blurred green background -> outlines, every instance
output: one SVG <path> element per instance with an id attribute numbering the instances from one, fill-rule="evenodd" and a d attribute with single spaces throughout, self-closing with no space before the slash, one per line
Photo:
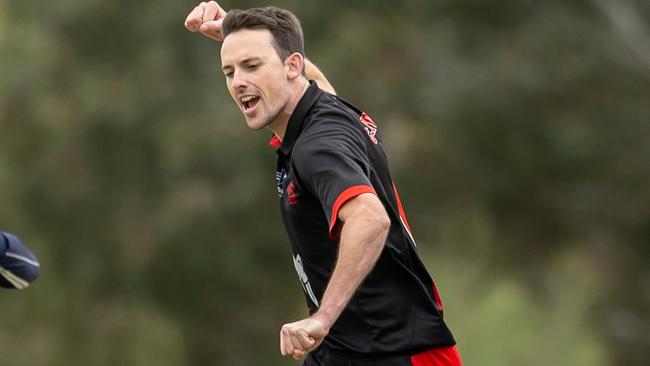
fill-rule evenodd
<path id="1" fill-rule="evenodd" d="M 649 365 L 650 345 L 650 2 L 643 0 L 522 0 L 286 1 L 272 3 L 293 10 L 303 21 L 308 56 L 324 70 L 339 93 L 371 114 L 382 130 L 391 166 L 422 254 L 446 301 L 446 318 L 457 339 L 465 365 Z M 279 216 L 274 180 L 275 154 L 267 144 L 270 133 L 250 133 L 226 91 L 220 69 L 219 44 L 185 30 L 182 21 L 197 1 L 1 0 L 0 5 L 0 229 L 15 232 L 34 250 L 42 263 L 42 277 L 28 290 L 0 292 L 0 366 L 295 365 L 279 356 L 278 331 L 282 324 L 305 316 L 303 299 Z M 261 1 L 222 1 L 224 8 L 269 5 Z"/>

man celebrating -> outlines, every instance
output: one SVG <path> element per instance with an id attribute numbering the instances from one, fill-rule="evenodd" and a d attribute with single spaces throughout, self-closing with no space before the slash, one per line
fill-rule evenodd
<path id="1" fill-rule="evenodd" d="M 17 236 L 9 233 L 0 231 L 0 287 L 15 289 L 23 289 L 29 286 L 40 274 L 40 266 L 36 258 L 20 240 Z"/>
<path id="2" fill-rule="evenodd" d="M 283 220 L 292 246 L 293 261 L 305 294 L 310 317 L 282 326 L 280 334 L 281 354 L 299 359 L 309 353 L 303 365 L 461 365 L 453 336 L 442 319 L 442 303 L 432 280 L 417 254 L 415 243 L 389 172 L 378 126 L 368 115 L 334 94 L 334 90 L 319 70 L 305 58 L 302 29 L 297 18 L 289 11 L 272 7 L 225 12 L 215 1 L 198 5 L 187 17 L 185 25 L 190 31 L 199 32 L 212 39 L 222 41 L 221 60 L 228 90 L 243 114 L 247 124 L 253 130 L 266 128 L 273 132 L 271 143 L 277 148 L 278 160 L 276 178 Z"/>

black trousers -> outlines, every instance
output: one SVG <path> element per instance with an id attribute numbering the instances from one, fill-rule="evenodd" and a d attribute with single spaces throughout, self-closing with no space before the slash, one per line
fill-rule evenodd
<path id="1" fill-rule="evenodd" d="M 373 357 L 353 358 L 347 357 L 332 353 L 325 347 L 321 347 L 309 354 L 303 363 L 303 366 L 462 366 L 462 362 L 456 346 L 433 348 L 412 356 Z"/>
<path id="2" fill-rule="evenodd" d="M 411 362 L 411 356 L 401 356 L 386 358 L 357 358 L 353 359 L 331 354 L 324 348 L 320 348 L 308 354 L 302 365 L 305 366 L 413 366 Z"/>

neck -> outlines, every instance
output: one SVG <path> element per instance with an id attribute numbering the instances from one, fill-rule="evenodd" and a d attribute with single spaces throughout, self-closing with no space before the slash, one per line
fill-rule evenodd
<path id="1" fill-rule="evenodd" d="M 292 91 L 286 106 L 274 122 L 273 122 L 266 127 L 270 130 L 282 141 L 284 137 L 288 124 L 290 118 L 309 86 L 308 80 L 304 78 L 300 78 L 296 86 Z"/>

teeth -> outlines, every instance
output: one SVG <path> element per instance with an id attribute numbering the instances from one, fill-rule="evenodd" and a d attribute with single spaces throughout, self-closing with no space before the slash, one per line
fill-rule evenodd
<path id="1" fill-rule="evenodd" d="M 253 96 L 247 96 L 242 98 L 241 99 L 242 103 L 245 103 L 250 101 L 254 99 L 255 98 L 257 97 Z"/>

